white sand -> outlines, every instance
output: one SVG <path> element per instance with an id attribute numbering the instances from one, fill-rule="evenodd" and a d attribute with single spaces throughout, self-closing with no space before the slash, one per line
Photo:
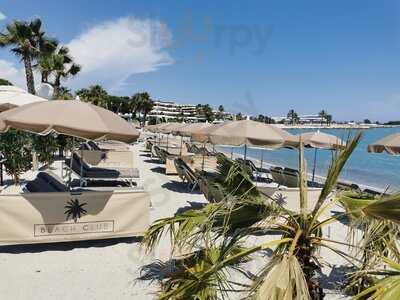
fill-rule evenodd
<path id="1" fill-rule="evenodd" d="M 134 281 L 139 275 L 138 269 L 142 266 L 153 262 L 155 258 L 165 260 L 169 258 L 169 250 L 168 241 L 164 239 L 153 255 L 144 255 L 139 249 L 139 244 L 133 239 L 120 239 L 116 240 L 95 241 L 55 244 L 20 246 L 9 246 L 0 248 L 0 267 L 2 271 L 2 280 L 0 280 L 0 299 L 7 299 L 153 299 L 158 285 L 147 282 L 140 282 Z M 160 173 L 160 165 L 150 161 L 150 157 L 146 157 L 141 144 L 134 147 L 138 160 L 138 168 L 140 168 L 146 190 L 150 191 L 153 208 L 151 212 L 151 221 L 164 217 L 171 216 L 180 208 L 193 204 L 206 202 L 203 195 L 196 193 L 189 193 L 176 176 L 167 176 Z M 330 227 L 331 238 L 345 240 L 347 231 L 346 226 L 336 223 Z M 330 256 L 329 262 L 334 266 L 338 266 L 344 263 L 343 259 L 326 251 L 322 251 L 322 257 Z M 248 270 L 255 271 L 261 265 L 260 258 L 248 264 Z M 326 299 L 338 299 L 342 297 L 333 291 Z M 331 267 L 327 266 L 323 269 L 326 276 L 333 275 Z M 252 238 L 248 243 L 254 243 L 258 240 Z M 266 239 L 276 239 L 276 235 Z M 332 210 L 340 209 L 336 207 Z"/>

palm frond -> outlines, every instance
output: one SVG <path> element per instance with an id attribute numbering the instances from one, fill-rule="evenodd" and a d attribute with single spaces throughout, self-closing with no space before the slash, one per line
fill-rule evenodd
<path id="1" fill-rule="evenodd" d="M 334 188 L 336 184 L 340 174 L 347 161 L 356 147 L 359 143 L 362 137 L 362 133 L 360 131 L 356 136 L 348 141 L 345 147 L 334 155 L 332 159 L 332 162 L 328 170 L 327 178 L 326 179 L 320 195 L 316 203 L 312 212 L 314 219 L 312 223 L 315 221 L 315 217 L 323 204 L 327 198 Z"/>
<path id="2" fill-rule="evenodd" d="M 352 298 L 353 300 L 364 299 L 377 300 L 381 300 L 400 299 L 400 265 L 394 261 L 387 258 L 382 258 L 388 267 L 393 270 L 373 271 L 366 272 L 372 274 L 377 274 L 384 277 L 378 280 L 370 287 L 366 289 Z"/>
<path id="3" fill-rule="evenodd" d="M 280 299 L 293 300 L 302 300 L 311 299 L 308 289 L 307 283 L 301 266 L 299 262 L 295 256 L 284 255 L 281 257 L 276 257 L 266 266 L 253 286 L 253 299 L 260 300 L 276 300 Z"/>

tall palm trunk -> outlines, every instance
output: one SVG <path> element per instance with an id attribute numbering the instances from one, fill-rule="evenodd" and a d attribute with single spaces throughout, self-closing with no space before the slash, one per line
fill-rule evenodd
<path id="1" fill-rule="evenodd" d="M 28 92 L 32 94 L 35 94 L 34 79 L 32 68 L 31 59 L 32 58 L 28 55 L 24 55 L 23 58 L 25 69 L 26 79 Z"/>
<path id="2" fill-rule="evenodd" d="M 48 81 L 48 72 L 46 71 L 42 71 L 41 76 L 41 82 L 43 83 L 47 83 Z"/>
<path id="3" fill-rule="evenodd" d="M 61 86 L 60 77 L 61 77 L 58 73 L 57 75 L 54 82 L 54 86 L 53 99 L 58 99 L 60 91 L 60 84 Z"/>

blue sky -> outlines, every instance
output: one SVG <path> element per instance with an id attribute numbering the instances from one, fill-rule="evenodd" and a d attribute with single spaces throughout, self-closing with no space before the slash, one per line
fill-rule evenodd
<path id="1" fill-rule="evenodd" d="M 226 110 L 273 116 L 285 115 L 291 107 L 301 114 L 317 113 L 320 109 L 327 109 L 337 120 L 349 120 L 366 118 L 384 120 L 400 119 L 400 64 L 399 5 L 394 1 L 234 1 L 57 1 L 1 0 L 0 11 L 5 17 L 0 23 L 2 28 L 13 19 L 28 20 L 36 16 L 42 19 L 46 31 L 70 47 L 78 63 L 82 64 L 83 70 L 81 75 L 65 84 L 75 89 L 96 83 L 104 85 L 112 94 L 131 95 L 138 91 L 147 90 L 154 98 L 187 103 L 209 103 L 214 106 L 223 104 Z M 0 77 L 6 76 L 23 85 L 23 74 L 22 65 L 4 49 L 0 49 Z"/>

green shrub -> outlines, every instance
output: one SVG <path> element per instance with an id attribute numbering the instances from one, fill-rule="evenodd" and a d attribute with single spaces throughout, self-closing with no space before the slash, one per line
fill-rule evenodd
<path id="1" fill-rule="evenodd" d="M 32 150 L 36 151 L 37 157 L 39 162 L 49 165 L 53 163 L 54 161 L 54 153 L 57 151 L 58 147 L 57 139 L 54 134 L 49 134 L 45 136 L 36 135 L 32 135 Z"/>
<path id="2" fill-rule="evenodd" d="M 6 173 L 12 176 L 15 183 L 18 184 L 19 182 L 19 176 L 23 173 L 31 169 L 32 165 L 32 156 L 31 151 L 29 147 L 31 139 L 29 134 L 24 132 L 12 129 L 7 132 L 0 135 L 0 152 L 5 156 L 6 160 L 4 163 Z"/>

